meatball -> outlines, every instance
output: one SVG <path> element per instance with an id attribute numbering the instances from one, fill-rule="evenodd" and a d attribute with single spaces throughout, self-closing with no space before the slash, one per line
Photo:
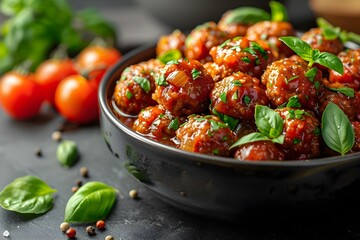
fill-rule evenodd
<path id="1" fill-rule="evenodd" d="M 342 51 L 344 47 L 342 42 L 339 38 L 331 39 L 332 40 L 326 39 L 326 38 L 323 33 L 321 28 L 312 28 L 306 32 L 302 35 L 301 39 L 309 44 L 313 49 L 317 49 L 321 52 L 328 52 L 333 54 L 336 55 L 341 51 Z"/>
<path id="2" fill-rule="evenodd" d="M 266 70 L 261 79 L 262 83 L 266 86 L 266 93 L 272 104 L 277 107 L 289 101 L 290 97 L 297 96 L 302 107 L 310 110 L 317 111 L 318 107 L 318 94 L 321 84 L 322 72 L 317 69 L 316 74 L 317 75 L 306 77 L 307 73 L 310 69 L 304 61 L 297 61 L 293 59 L 283 59 L 273 62 Z"/>
<path id="3" fill-rule="evenodd" d="M 338 56 L 342 62 L 344 67 L 344 71 L 343 75 L 341 75 L 335 71 L 334 70 L 330 70 L 328 86 L 336 88 L 343 87 L 348 87 L 352 88 L 356 91 L 360 91 L 360 49 L 354 50 L 350 50 L 350 49 L 346 51 L 344 51 L 339 53 Z"/>
<path id="4" fill-rule="evenodd" d="M 230 21 L 232 17 L 233 10 L 227 10 L 222 16 L 218 23 L 218 27 L 219 29 L 227 34 L 229 38 L 231 38 L 239 36 L 245 36 L 249 25 L 247 24 L 232 22 Z"/>
<path id="5" fill-rule="evenodd" d="M 230 76 L 233 72 L 232 70 L 228 68 L 224 65 L 220 65 L 214 62 L 208 62 L 202 65 L 204 66 L 204 67 L 211 76 L 213 78 L 214 82 L 217 82 L 228 76 Z"/>
<path id="6" fill-rule="evenodd" d="M 239 147 L 236 151 L 234 157 L 235 159 L 242 160 L 264 161 L 267 160 L 285 160 L 285 155 L 273 142 L 269 141 L 256 141 L 258 142 L 253 142 L 245 144 Z"/>
<path id="7" fill-rule="evenodd" d="M 285 137 L 284 143 L 279 146 L 285 154 L 287 160 L 301 160 L 313 158 L 320 156 L 322 144 L 321 132 L 320 127 L 320 121 L 316 118 L 312 112 L 303 109 L 287 108 L 281 108 L 274 110 L 282 116 L 280 117 L 284 120 L 283 133 Z"/>
<path id="8" fill-rule="evenodd" d="M 232 155 L 231 154 L 229 147 L 234 143 L 235 139 L 234 133 L 231 130 L 228 125 L 221 121 L 217 116 L 209 115 L 205 116 L 195 115 L 190 115 L 187 122 L 182 125 L 176 132 L 176 136 L 179 143 L 179 148 L 187 151 L 207 154 L 211 155 L 228 156 Z"/>
<path id="9" fill-rule="evenodd" d="M 130 66 L 123 71 L 120 78 L 117 82 L 113 95 L 113 98 L 118 108 L 124 113 L 132 115 L 136 115 L 145 107 L 158 104 L 152 98 L 152 94 L 155 89 L 155 82 L 153 76 L 154 72 L 158 71 L 162 64 L 161 62 L 157 60 L 151 59 L 151 60 Z"/>
<path id="10" fill-rule="evenodd" d="M 253 41 L 264 40 L 268 41 L 269 43 L 277 49 L 281 58 L 286 57 L 293 55 L 293 51 L 278 39 L 279 37 L 288 36 L 295 36 L 295 32 L 293 26 L 288 22 L 264 21 L 256 23 L 248 28 L 246 36 L 247 36 L 249 40 Z"/>
<path id="11" fill-rule="evenodd" d="M 156 89 L 153 95 L 153 99 L 174 115 L 177 116 L 186 116 L 191 114 L 204 112 L 208 109 L 210 98 L 210 93 L 214 86 L 214 81 L 199 61 L 195 60 L 180 59 L 179 61 L 170 62 L 163 68 L 160 71 L 156 78 Z"/>
<path id="12" fill-rule="evenodd" d="M 321 90 L 319 96 L 319 110 L 321 114 L 325 109 L 329 102 L 332 102 L 338 106 L 345 114 L 349 119 L 351 121 L 359 121 L 360 119 L 360 92 L 356 92 L 354 93 L 354 97 L 349 97 L 339 92 L 330 90 L 326 88 L 321 88 Z"/>
<path id="13" fill-rule="evenodd" d="M 171 34 L 160 37 L 160 38 L 157 43 L 156 48 L 156 52 L 157 56 L 161 55 L 171 50 L 177 49 L 178 50 L 183 54 L 184 54 L 185 43 L 186 35 L 179 30 L 174 30 Z"/>
<path id="14" fill-rule="evenodd" d="M 358 121 L 355 121 L 351 122 L 351 123 L 354 130 L 355 136 L 355 141 L 354 145 L 350 151 L 353 152 L 359 152 L 360 150 L 360 122 Z"/>
<path id="15" fill-rule="evenodd" d="M 277 59 L 270 47 L 266 42 L 262 41 L 255 42 L 249 41 L 246 37 L 242 37 L 229 40 L 218 46 L 214 47 L 210 50 L 210 54 L 212 57 L 215 63 L 221 66 L 223 65 L 231 71 L 236 72 L 240 71 L 248 74 L 252 76 L 260 78 L 263 73 L 268 65 Z"/>
<path id="16" fill-rule="evenodd" d="M 212 109 L 216 110 L 217 112 L 248 121 L 253 121 L 254 119 L 255 106 L 258 104 L 261 105 L 268 105 L 269 101 L 264 89 L 260 82 L 260 80 L 241 72 L 237 72 L 228 77 L 227 77 L 220 81 L 215 83 L 215 86 L 210 95 L 211 101 L 211 105 Z"/>
<path id="17" fill-rule="evenodd" d="M 176 118 L 172 116 L 170 112 L 166 110 L 160 105 L 150 106 L 146 108 L 139 113 L 138 117 L 135 121 L 132 128 L 136 131 L 149 137 L 157 141 L 170 145 L 175 145 L 172 139 L 175 135 L 175 132 L 178 128 L 184 121 L 184 118 Z"/>
<path id="18" fill-rule="evenodd" d="M 197 60 L 203 63 L 207 62 L 212 61 L 212 59 L 209 53 L 210 49 L 214 46 L 216 46 L 222 43 L 228 39 L 226 33 L 220 30 L 217 25 L 213 22 L 208 22 L 198 26 L 190 32 L 186 39 L 185 46 L 185 58 Z"/>

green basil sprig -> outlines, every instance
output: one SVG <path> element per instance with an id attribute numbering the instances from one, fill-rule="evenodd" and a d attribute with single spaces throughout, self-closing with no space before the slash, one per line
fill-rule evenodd
<path id="1" fill-rule="evenodd" d="M 68 140 L 64 140 L 58 145 L 57 150 L 57 158 L 60 163 L 64 166 L 66 167 L 70 167 L 72 166 L 78 161 L 79 157 L 77 146 L 77 144 L 73 141 Z"/>
<path id="2" fill-rule="evenodd" d="M 309 67 L 313 67 L 311 66 L 315 63 L 317 63 L 333 70 L 337 72 L 342 75 L 344 70 L 343 67 L 342 61 L 336 56 L 330 53 L 326 52 L 321 52 L 317 49 L 312 49 L 310 45 L 304 41 L 296 37 L 290 36 L 286 36 L 284 37 L 280 37 L 279 40 L 280 40 L 290 48 L 299 56 L 304 60 L 308 62 Z"/>
<path id="3" fill-rule="evenodd" d="M 181 58 L 182 58 L 182 53 L 177 49 L 172 49 L 162 54 L 157 57 L 162 63 L 166 64 L 171 61 L 178 60 Z"/>
<path id="4" fill-rule="evenodd" d="M 330 102 L 325 109 L 322 115 L 322 122 L 321 131 L 324 141 L 328 147 L 344 156 L 353 146 L 355 141 L 355 137 L 354 130 L 348 118 L 340 108 L 334 103 Z"/>
<path id="5" fill-rule="evenodd" d="M 151 89 L 151 85 L 149 80 L 147 78 L 138 76 L 134 76 L 133 78 L 134 82 L 135 82 L 140 85 L 140 86 L 145 92 L 147 94 L 149 93 Z"/>
<path id="6" fill-rule="evenodd" d="M 271 20 L 270 14 L 264 10 L 259 8 L 251 7 L 240 7 L 230 11 L 225 20 L 226 23 L 229 24 L 237 23 L 240 24 L 253 24 L 262 21 Z"/>
<path id="7" fill-rule="evenodd" d="M 96 221 L 100 219 L 105 219 L 109 213 L 113 206 L 116 200 L 116 196 L 118 191 L 114 188 L 101 182 L 87 182 L 74 193 L 68 201 L 66 207 L 64 220 L 67 222 L 77 222 L 81 223 L 92 222 Z"/>
<path id="8" fill-rule="evenodd" d="M 57 190 L 53 189 L 40 179 L 34 176 L 25 176 L 16 179 L 4 188 L 0 193 L 0 203 L 1 207 L 7 210 L 13 211 L 21 213 L 34 214 L 39 214 L 44 213 L 48 211 L 52 208 L 53 204 L 53 195 Z"/>
<path id="9" fill-rule="evenodd" d="M 360 35 L 352 32 L 349 32 L 345 30 L 343 30 L 339 27 L 335 27 L 323 18 L 317 18 L 317 24 L 322 30 L 325 39 L 329 40 L 333 40 L 337 38 L 338 38 L 344 43 L 348 41 L 352 41 L 360 44 Z"/>
<path id="10" fill-rule="evenodd" d="M 271 9 L 271 20 L 277 22 L 284 21 L 288 21 L 288 16 L 287 11 L 285 7 L 282 3 L 275 1 L 271 1 L 270 0 L 269 5 Z"/>
<path id="11" fill-rule="evenodd" d="M 283 129 L 283 121 L 280 115 L 272 109 L 266 106 L 256 105 L 255 110 L 255 122 L 259 132 L 255 132 L 244 136 L 234 143 L 230 148 L 233 148 L 247 143 L 259 141 L 270 141 L 281 144 L 284 142 L 285 137 L 286 136 L 282 135 Z"/>

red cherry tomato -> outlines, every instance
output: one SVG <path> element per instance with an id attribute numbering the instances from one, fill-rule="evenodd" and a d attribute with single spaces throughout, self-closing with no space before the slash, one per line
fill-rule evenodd
<path id="1" fill-rule="evenodd" d="M 97 45 L 90 45 L 84 49 L 80 52 L 76 59 L 76 66 L 79 70 L 83 74 L 87 75 L 89 80 L 95 80 L 96 83 L 99 84 L 106 70 L 110 67 L 120 59 L 122 55 L 118 50 L 114 48 Z"/>
<path id="2" fill-rule="evenodd" d="M 39 65 L 34 74 L 35 80 L 42 88 L 44 96 L 44 100 L 48 101 L 51 105 L 55 106 L 54 100 L 54 96 L 56 88 L 60 82 L 62 80 L 68 76 L 73 75 L 78 73 L 73 63 L 70 59 L 48 59 Z"/>
<path id="3" fill-rule="evenodd" d="M 55 104 L 58 111 L 64 118 L 71 122 L 82 124 L 87 124 L 95 122 L 98 120 L 99 112 L 97 96 L 97 85 L 92 81 L 87 80 L 87 79 L 80 75 L 72 75 L 62 80 L 56 89 L 55 94 Z"/>
<path id="4" fill-rule="evenodd" d="M 41 88 L 34 80 L 32 75 L 23 74 L 13 71 L 11 71 L 2 76 L 0 80 L 0 103 L 4 111 L 10 116 L 16 119 L 22 120 L 32 118 L 38 114 L 43 100 Z"/>

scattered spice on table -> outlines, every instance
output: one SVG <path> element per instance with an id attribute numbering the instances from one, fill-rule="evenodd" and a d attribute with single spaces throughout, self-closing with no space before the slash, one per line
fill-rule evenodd
<path id="1" fill-rule="evenodd" d="M 62 133 L 59 131 L 54 131 L 51 136 L 52 140 L 58 142 L 62 140 Z"/>
<path id="2" fill-rule="evenodd" d="M 129 197 L 133 199 L 138 199 L 138 191 L 135 189 L 133 189 L 129 191 Z"/>
<path id="3" fill-rule="evenodd" d="M 86 226 L 86 231 L 88 235 L 92 236 L 96 235 L 96 231 L 94 227 L 92 226 L 88 226 L 87 228 Z"/>
<path id="4" fill-rule="evenodd" d="M 70 227 L 69 223 L 65 222 L 62 222 L 60 225 L 60 229 L 62 232 L 66 232 Z"/>
<path id="5" fill-rule="evenodd" d="M 100 231 L 101 230 L 105 229 L 105 225 L 106 226 L 104 221 L 102 220 L 98 220 L 96 223 L 96 229 L 97 227 Z"/>

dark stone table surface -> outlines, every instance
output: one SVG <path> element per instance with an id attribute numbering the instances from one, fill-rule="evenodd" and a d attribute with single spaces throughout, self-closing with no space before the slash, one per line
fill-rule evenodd
<path id="1" fill-rule="evenodd" d="M 86 224 L 73 225 L 77 230 L 77 239 L 104 239 L 106 235 L 111 235 L 118 239 L 130 240 L 151 239 L 203 239 L 282 240 L 293 239 L 297 240 L 338 239 L 360 239 L 360 206 L 339 207 L 339 209 L 329 209 L 327 216 L 293 216 L 282 221 L 269 221 L 264 223 L 259 215 L 259 222 L 249 222 L 245 219 L 239 219 L 235 222 L 229 222 L 197 216 L 176 209 L 164 203 L 126 172 L 121 166 L 119 161 L 111 155 L 105 144 L 98 123 L 91 126 L 75 127 L 67 125 L 62 138 L 76 141 L 81 155 L 80 161 L 73 167 L 68 169 L 61 167 L 56 158 L 57 143 L 51 139 L 51 133 L 63 125 L 64 121 L 56 112 L 45 106 L 42 110 L 42 115 L 31 121 L 14 121 L 0 111 L 0 190 L 16 178 L 28 175 L 34 175 L 42 179 L 58 191 L 54 196 L 54 207 L 45 214 L 37 216 L 23 215 L 5 210 L 0 207 L 0 239 L 6 239 L 2 234 L 7 230 L 10 234 L 9 239 L 15 240 L 30 239 L 68 239 L 59 229 L 59 225 L 63 220 L 66 203 L 72 194 L 71 189 L 79 179 L 86 181 L 101 181 L 117 188 L 120 192 L 116 204 L 106 220 L 107 229 L 90 238 L 85 231 Z M 120 35 L 118 46 L 125 52 L 146 42 L 154 40 L 161 34 L 169 32 L 169 27 L 156 21 L 144 9 L 139 9 L 130 1 L 86 1 L 75 0 L 71 3 L 77 8 L 84 7 L 85 1 L 88 6 L 94 6 L 104 12 L 109 20 L 115 23 Z M 86 166 L 90 170 L 89 178 L 85 179 L 78 173 L 81 166 Z M 131 189 L 136 189 L 139 193 L 140 198 L 136 200 L 130 198 L 128 194 Z M 42 149 L 43 157 L 37 157 L 34 152 L 38 148 Z"/>

